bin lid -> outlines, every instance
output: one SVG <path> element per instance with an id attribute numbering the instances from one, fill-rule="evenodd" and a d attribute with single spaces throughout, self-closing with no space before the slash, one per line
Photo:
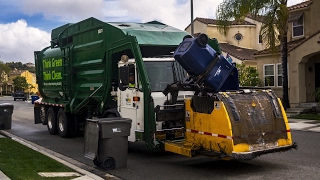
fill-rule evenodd
<path id="1" fill-rule="evenodd" d="M 119 122 L 131 123 L 132 121 L 133 120 L 129 118 L 113 117 L 111 118 L 105 118 L 91 119 L 87 119 L 87 121 L 101 124 L 114 123 L 121 123 Z"/>
<path id="2" fill-rule="evenodd" d="M 1 108 L 10 107 L 14 107 L 13 104 L 9 103 L 2 103 L 0 104 L 0 108 L 3 107 Z"/>

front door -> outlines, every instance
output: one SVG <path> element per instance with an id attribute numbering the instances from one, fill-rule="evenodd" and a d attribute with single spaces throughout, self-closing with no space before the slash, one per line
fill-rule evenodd
<path id="1" fill-rule="evenodd" d="M 318 88 L 320 88 L 320 63 L 315 63 L 315 89 Z"/>
<path id="2" fill-rule="evenodd" d="M 315 88 L 320 87 L 320 63 L 315 63 Z"/>

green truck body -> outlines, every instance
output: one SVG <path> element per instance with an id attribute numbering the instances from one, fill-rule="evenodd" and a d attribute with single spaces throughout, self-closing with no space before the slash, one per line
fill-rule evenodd
<path id="1" fill-rule="evenodd" d="M 35 52 L 36 76 L 40 95 L 42 100 L 35 103 L 35 122 L 48 125 L 48 129 L 51 134 L 59 133 L 62 137 L 73 136 L 83 127 L 86 118 L 99 117 L 119 116 L 116 99 L 111 92 L 118 89 L 119 79 L 118 63 L 123 54 L 134 59 L 141 86 L 140 91 L 144 92 L 143 95 L 143 107 L 144 131 L 139 135 L 141 139 L 145 140 L 148 147 L 154 147 L 154 135 L 156 127 L 153 99 L 151 95 L 152 91 L 142 57 L 153 57 L 166 55 L 171 56 L 173 52 L 181 42 L 183 38 L 187 33 L 156 21 L 145 23 L 106 23 L 94 18 L 90 18 L 74 24 L 67 24 L 52 30 L 51 37 L 51 45 L 43 50 Z M 58 119 L 62 116 L 62 120 Z"/>

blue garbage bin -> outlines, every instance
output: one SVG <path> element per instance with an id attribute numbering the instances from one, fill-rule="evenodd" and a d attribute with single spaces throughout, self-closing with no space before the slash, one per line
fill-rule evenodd
<path id="1" fill-rule="evenodd" d="M 39 99 L 39 96 L 35 95 L 31 95 L 32 103 L 33 105 L 35 101 Z"/>
<path id="2" fill-rule="evenodd" d="M 213 92 L 217 92 L 221 90 L 235 90 L 239 89 L 237 81 L 238 77 L 237 70 L 234 65 L 229 62 L 221 55 L 208 45 L 206 41 L 202 42 L 200 38 L 200 40 L 197 38 L 185 38 L 179 46 L 174 53 L 174 57 L 177 61 L 187 72 L 191 76 L 196 76 L 203 75 L 204 77 L 203 81 L 207 87 L 212 88 Z M 227 84 L 224 84 L 228 78 Z"/>

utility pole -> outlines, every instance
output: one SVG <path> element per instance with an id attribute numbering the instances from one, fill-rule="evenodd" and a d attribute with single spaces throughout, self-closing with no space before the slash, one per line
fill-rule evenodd
<path id="1" fill-rule="evenodd" d="M 191 33 L 192 37 L 194 34 L 194 30 L 193 17 L 193 0 L 191 0 Z"/>

